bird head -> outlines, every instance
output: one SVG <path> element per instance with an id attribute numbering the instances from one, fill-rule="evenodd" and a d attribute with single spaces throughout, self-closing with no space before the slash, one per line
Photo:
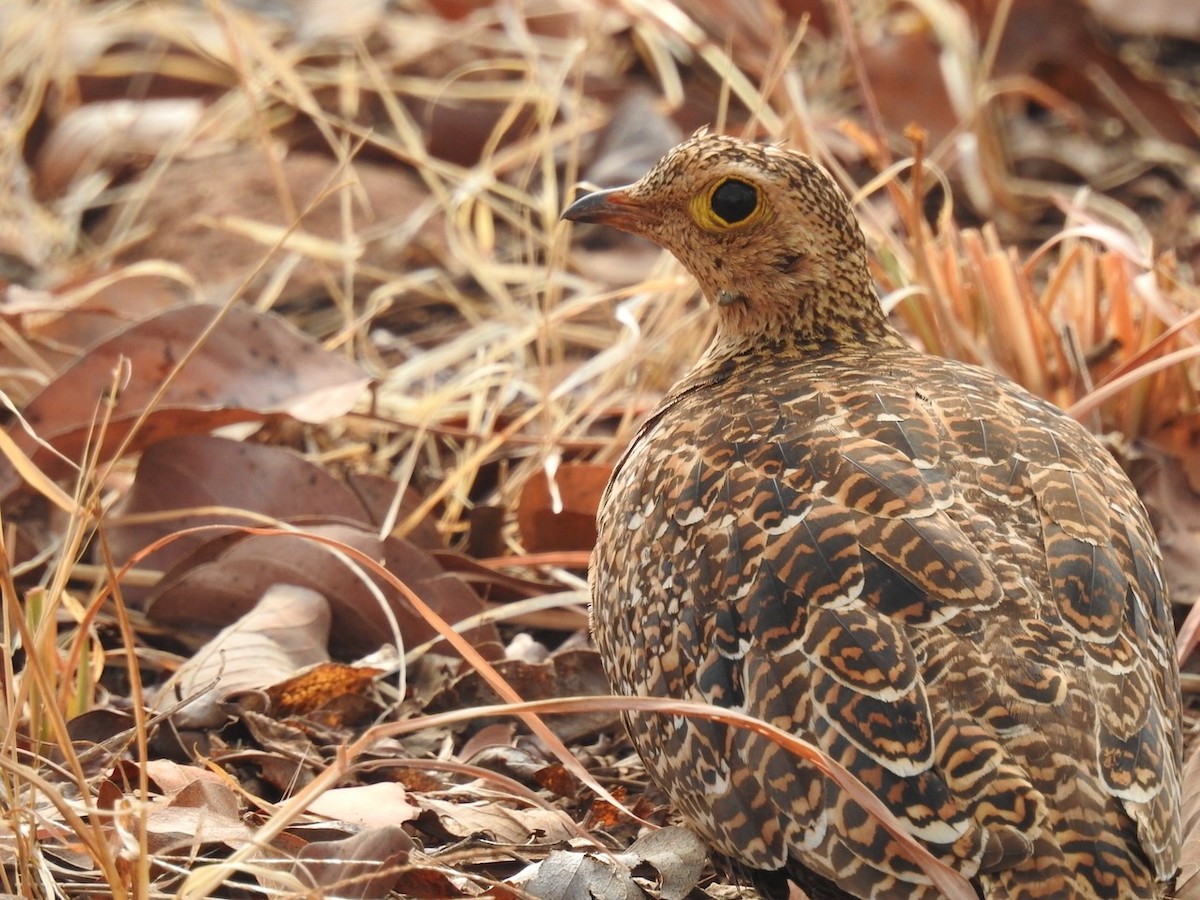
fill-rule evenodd
<path id="1" fill-rule="evenodd" d="M 567 220 L 605 224 L 646 238 L 669 250 L 697 280 L 706 296 L 719 308 L 720 330 L 728 337 L 807 341 L 846 338 L 887 331 L 868 268 L 864 236 L 845 197 L 826 171 L 803 153 L 709 133 L 703 129 L 672 150 L 635 184 L 586 194 L 562 214 Z"/>

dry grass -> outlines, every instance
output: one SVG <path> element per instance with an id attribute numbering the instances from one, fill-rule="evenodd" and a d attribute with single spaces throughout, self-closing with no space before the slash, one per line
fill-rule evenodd
<path id="1" fill-rule="evenodd" d="M 0 76 L 7 102 L 0 124 L 0 249 L 20 280 L 63 296 L 108 268 L 118 281 L 136 269 L 121 252 L 139 237 L 139 216 L 172 161 L 248 145 L 269 162 L 290 227 L 224 220 L 211 226 L 262 246 L 260 271 L 220 299 L 280 311 L 367 367 L 380 380 L 370 407 L 307 436 L 310 453 L 349 469 L 383 472 L 417 489 L 424 501 L 394 524 L 403 535 L 432 513 L 451 538 L 464 536 L 476 505 L 512 507 L 525 480 L 570 458 L 613 459 L 651 400 L 687 369 L 711 327 L 690 283 L 666 257 L 635 283 L 581 275 L 560 213 L 634 59 L 647 69 L 665 110 L 683 106 L 694 81 L 718 85 L 703 116 L 812 151 L 856 194 L 873 247 L 878 283 L 899 324 L 928 350 L 998 368 L 1105 432 L 1157 442 L 1180 454 L 1196 441 L 1197 296 L 1171 255 L 1153 247 L 1135 220 L 1093 194 L 1061 195 L 1067 222 L 1049 241 L 1010 247 L 992 227 L 961 228 L 948 201 L 931 227 L 921 211 L 951 151 L 944 146 L 927 155 L 919 134 L 908 159 L 892 160 L 877 130 L 846 127 L 856 101 L 837 74 L 848 66 L 844 47 L 815 45 L 798 54 L 803 29 L 766 28 L 752 47 L 713 37 L 674 6 L 654 2 L 599 5 L 582 0 L 526 4 L 523 18 L 507 3 L 458 23 L 440 18 L 429 3 L 383 18 L 366 2 L 335 18 L 256 18 L 230 5 L 17 0 L 0 11 Z M 7 568 L 0 574 L 6 653 L 0 680 L 0 713 L 9 723 L 0 742 L 0 889 L 17 894 L 75 896 L 102 886 L 116 897 L 159 896 L 145 835 L 146 777 L 113 807 L 101 794 L 102 774 L 71 743 L 69 720 L 107 702 L 100 678 L 106 665 L 129 673 L 131 722 L 124 753 L 149 759 L 137 657 L 148 652 L 121 600 L 116 560 L 87 568 L 88 552 L 127 464 L 84 459 L 64 515 L 33 557 L 18 551 L 14 526 L 5 529 Z M 405 266 L 390 268 L 362 255 L 364 193 L 357 171 L 365 159 L 412 168 L 427 193 L 389 236 Z M 337 162 L 321 193 L 340 204 L 342 239 L 315 238 L 280 169 L 279 146 L 304 142 Z M 86 98 L 199 95 L 201 106 L 142 107 L 120 126 L 102 123 L 29 166 L 27 147 Z M 1011 182 L 998 142 L 994 87 L 985 67 L 959 67 L 955 96 L 967 98 L 959 131 L 984 149 L 974 174 L 998 191 Z M 56 370 L 13 320 L 0 322 L 1 388 L 19 402 Z M 256 865 L 250 852 L 188 876 L 184 896 L 216 896 L 232 873 Z M 316 266 L 327 302 L 315 309 L 287 297 L 288 278 L 302 261 Z M 467 162 L 429 152 L 430 139 L 481 123 Z M 121 201 L 123 213 L 99 243 L 82 228 L 81 211 Z M 174 263 L 161 269 L 192 296 L 204 296 L 204 271 L 182 272 Z M 267 814 L 263 836 L 280 831 L 304 807 L 300 799 Z M 122 652 L 104 652 L 98 629 L 101 619 L 121 635 Z M 62 191 L 43 196 L 33 186 L 66 168 Z M 406 255 L 420 234 L 435 237 L 433 254 Z M 860 192 L 847 170 L 881 172 Z M 931 0 L 924 7 L 955 22 L 950 4 Z M 511 553 L 522 552 L 512 527 L 504 531 Z M 47 318 L 72 314 L 68 306 L 40 312 Z M 47 851 L 70 846 L 69 861 Z M 551 570 L 571 587 L 578 577 Z"/>

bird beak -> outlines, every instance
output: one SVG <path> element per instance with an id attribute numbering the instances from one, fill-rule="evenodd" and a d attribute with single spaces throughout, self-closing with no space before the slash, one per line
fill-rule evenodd
<path id="1" fill-rule="evenodd" d="M 644 233 L 652 222 L 652 215 L 649 208 L 629 196 L 629 186 L 592 192 L 577 200 L 563 212 L 562 218 L 581 223 L 598 223 L 636 234 Z"/>

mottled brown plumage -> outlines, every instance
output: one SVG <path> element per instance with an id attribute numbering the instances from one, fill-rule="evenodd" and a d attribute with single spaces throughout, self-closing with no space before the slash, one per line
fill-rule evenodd
<path id="1" fill-rule="evenodd" d="M 718 311 L 718 337 L 700 361 L 652 413 L 619 463 L 602 504 L 592 578 L 594 633 L 616 693 L 695 700 L 746 711 L 819 745 L 883 799 L 912 835 L 969 880 L 984 898 L 1161 897 L 1176 871 L 1179 852 L 1180 702 L 1169 609 L 1155 540 L 1134 489 L 1099 442 L 1065 414 L 997 374 L 916 352 L 886 324 L 869 275 L 863 236 L 843 195 L 816 163 L 789 150 L 698 133 L 632 186 L 586 196 L 564 214 L 641 234 L 669 249 L 693 274 Z M 695 719 L 628 715 L 626 725 L 648 769 L 689 824 L 741 869 L 778 873 L 855 898 L 934 898 L 937 893 L 891 838 L 831 781 L 758 735 Z"/>

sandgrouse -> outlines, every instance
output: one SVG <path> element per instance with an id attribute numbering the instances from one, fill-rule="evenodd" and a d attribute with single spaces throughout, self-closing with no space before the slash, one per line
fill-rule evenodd
<path id="1" fill-rule="evenodd" d="M 744 711 L 804 738 L 844 765 L 886 804 L 912 836 L 989 898 L 1147 898 L 1164 896 L 1176 872 L 1180 846 L 1180 700 L 1170 612 L 1155 539 L 1134 488 L 1099 442 L 1065 414 L 996 373 L 915 351 L 886 323 L 869 272 L 863 235 L 845 198 L 828 175 L 804 154 L 699 131 L 631 186 L 588 194 L 565 211 L 566 219 L 606 224 L 647 238 L 670 250 L 697 280 L 719 318 L 715 339 L 696 366 L 658 404 L 618 464 L 601 505 L 591 577 L 594 635 L 617 694 L 678 698 Z M 755 733 L 699 719 L 630 713 L 625 722 L 644 763 L 686 822 L 744 874 L 775 891 L 793 879 L 814 897 L 933 898 L 939 894 L 886 831 L 831 780 Z"/>

